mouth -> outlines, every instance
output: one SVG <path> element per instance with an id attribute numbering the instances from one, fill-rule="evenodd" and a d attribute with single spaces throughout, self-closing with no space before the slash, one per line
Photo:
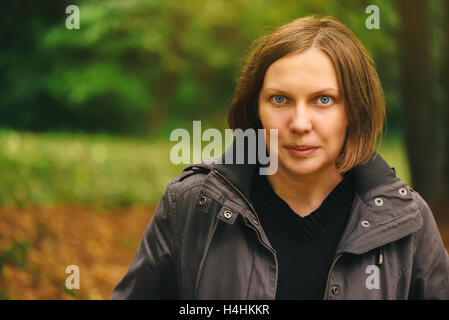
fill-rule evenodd
<path id="1" fill-rule="evenodd" d="M 291 146 L 286 146 L 287 149 L 295 156 L 305 156 L 313 153 L 318 148 L 317 146 L 307 145 L 293 145 Z"/>
<path id="2" fill-rule="evenodd" d="M 314 149 L 318 148 L 317 146 L 309 145 L 289 145 L 285 147 L 287 147 L 287 148 L 295 150 L 301 150 L 301 151 L 310 149 Z"/>

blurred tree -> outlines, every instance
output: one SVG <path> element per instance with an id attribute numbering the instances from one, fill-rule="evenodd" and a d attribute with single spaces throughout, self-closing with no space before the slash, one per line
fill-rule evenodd
<path id="1" fill-rule="evenodd" d="M 381 9 L 381 30 L 367 30 L 365 26 L 365 8 L 373 1 L 325 0 L 304 1 L 282 0 L 209 0 L 148 0 L 48 1 L 7 1 L 8 9 L 1 12 L 4 27 L 0 33 L 9 40 L 1 43 L 0 68 L 5 71 L 0 76 L 2 87 L 0 94 L 0 125 L 37 130 L 50 129 L 70 129 L 127 133 L 149 131 L 153 133 L 196 119 L 207 120 L 214 117 L 224 119 L 241 63 L 250 52 L 253 40 L 277 26 L 293 19 L 312 14 L 334 15 L 358 35 L 375 57 L 387 96 L 390 125 L 397 126 L 399 116 L 396 90 L 397 66 L 395 43 L 393 37 L 397 19 L 396 14 L 390 2 L 386 0 L 374 1 Z M 79 30 L 68 30 L 65 26 L 65 6 L 76 3 L 80 8 L 81 24 Z"/>
<path id="2" fill-rule="evenodd" d="M 43 31 L 58 23 L 63 23 L 65 7 L 69 4 L 68 0 L 55 1 L 49 0 L 41 0 L 37 3 L 33 0 L 4 0 L 0 4 L 0 125 L 24 129 L 38 130 L 50 124 L 57 126 L 59 119 L 65 116 L 64 111 L 58 108 L 51 95 L 42 90 L 42 78 L 51 66 L 51 61 L 46 60 L 39 50 L 39 43 Z M 78 1 L 69 1 L 73 4 Z"/>
<path id="3" fill-rule="evenodd" d="M 445 132 L 445 147 L 443 151 L 444 155 L 444 166 L 445 172 L 444 176 L 445 188 L 444 186 L 445 193 L 443 199 L 448 200 L 449 198 L 449 126 L 448 128 L 449 122 L 449 1 L 444 1 L 445 20 L 443 32 L 444 32 L 444 49 L 443 53 L 444 58 L 442 70 L 443 85 L 443 89 L 446 94 L 445 97 L 446 98 L 444 112 L 445 110 L 445 120 L 444 124 L 445 129 L 444 134 Z M 445 217 L 449 219 L 449 215 Z"/>
<path id="4" fill-rule="evenodd" d="M 398 11 L 401 18 L 400 38 L 401 54 L 401 96 L 405 127 L 405 138 L 407 152 L 409 159 L 413 186 L 424 198 L 432 203 L 438 200 L 442 193 L 442 188 L 438 158 L 436 109 L 434 91 L 435 84 L 432 72 L 431 43 L 432 38 L 431 19 L 429 2 L 418 0 L 397 0 Z"/>

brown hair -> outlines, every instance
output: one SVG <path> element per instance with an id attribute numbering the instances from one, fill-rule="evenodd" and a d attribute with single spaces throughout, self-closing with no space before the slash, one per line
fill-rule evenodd
<path id="1" fill-rule="evenodd" d="M 327 17 L 319 18 L 312 16 L 307 16 L 293 21 L 278 28 L 255 42 L 257 46 L 243 67 L 242 74 L 239 80 L 228 112 L 228 124 L 231 129 L 263 128 L 258 117 L 258 98 L 267 69 L 275 61 L 292 52 L 301 52 L 312 47 L 319 48 L 331 58 L 336 70 L 339 89 L 341 90 L 348 122 L 345 144 L 336 162 L 337 169 L 344 173 L 359 163 L 366 163 L 370 158 L 374 150 L 377 136 L 382 130 L 385 114 L 385 105 L 383 92 L 373 59 L 363 45 L 349 29 L 341 23 L 332 18 Z"/>

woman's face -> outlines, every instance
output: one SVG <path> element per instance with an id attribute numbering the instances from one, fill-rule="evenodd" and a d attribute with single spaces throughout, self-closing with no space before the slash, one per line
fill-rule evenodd
<path id="1" fill-rule="evenodd" d="M 335 162 L 343 147 L 347 128 L 347 118 L 338 85 L 336 72 L 332 62 L 328 56 L 320 50 L 315 48 L 311 48 L 301 53 L 292 53 L 274 62 L 267 70 L 259 96 L 258 107 L 258 112 L 263 128 L 267 130 L 267 150 L 270 150 L 269 129 L 278 129 L 278 159 L 279 169 L 291 175 L 308 175 L 323 172 L 335 171 Z"/>

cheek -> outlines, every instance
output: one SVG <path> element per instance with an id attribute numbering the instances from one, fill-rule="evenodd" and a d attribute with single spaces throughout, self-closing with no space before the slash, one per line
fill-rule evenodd
<path id="1" fill-rule="evenodd" d="M 343 106 L 340 107 L 342 108 L 338 110 L 330 119 L 332 119 L 331 123 L 329 123 L 330 128 L 332 128 L 332 130 L 330 130 L 336 138 L 340 139 L 344 139 L 346 134 L 348 123 L 345 111 Z"/>
<path id="2" fill-rule="evenodd" d="M 315 122 L 315 130 L 318 135 L 325 141 L 333 145 L 338 146 L 343 145 L 346 135 L 347 128 L 347 124 L 346 117 L 339 114 L 334 115 L 328 115 L 319 119 Z"/>
<path id="3" fill-rule="evenodd" d="M 347 130 L 347 123 L 346 118 L 344 118 L 339 120 L 336 124 L 338 124 L 334 127 L 333 134 L 334 132 L 333 137 L 331 135 L 331 137 L 335 142 L 335 144 L 339 147 L 337 148 L 342 148 L 344 144 L 346 138 Z"/>
<path id="4" fill-rule="evenodd" d="M 266 129 L 269 125 L 270 127 L 270 123 L 269 121 L 270 117 L 268 108 L 262 104 L 259 103 L 258 112 L 258 116 L 262 124 L 264 129 Z"/>
<path id="5" fill-rule="evenodd" d="M 280 136 L 282 131 L 286 126 L 286 115 L 279 111 L 280 110 L 275 110 L 269 107 L 265 107 L 264 109 L 263 105 L 259 110 L 259 111 L 258 115 L 264 129 L 268 130 L 271 129 L 278 129 L 278 135 Z"/>
<path id="6" fill-rule="evenodd" d="M 345 140 L 347 132 L 348 125 L 348 121 L 345 113 L 342 117 L 341 121 L 341 125 L 340 130 L 343 141 Z"/>
<path id="7" fill-rule="evenodd" d="M 259 109 L 258 115 L 262 125 L 262 128 L 265 129 L 266 139 L 266 145 L 268 153 L 270 153 L 272 147 L 277 150 L 272 151 L 278 152 L 277 148 L 276 149 L 276 144 L 271 145 L 270 129 L 277 129 L 277 147 L 282 143 L 284 135 L 286 135 L 285 128 L 282 117 L 278 113 L 276 114 L 269 108 L 264 109 L 263 107 Z"/>
<path id="8" fill-rule="evenodd" d="M 262 121 L 263 129 L 265 129 L 265 132 L 268 137 L 267 141 L 267 145 L 269 148 L 271 138 L 270 133 L 270 129 L 277 129 L 277 136 L 278 146 L 283 141 L 285 136 L 287 136 L 287 133 L 285 127 L 280 120 L 280 119 L 273 117 L 269 117 L 265 118 L 265 121 Z"/>

